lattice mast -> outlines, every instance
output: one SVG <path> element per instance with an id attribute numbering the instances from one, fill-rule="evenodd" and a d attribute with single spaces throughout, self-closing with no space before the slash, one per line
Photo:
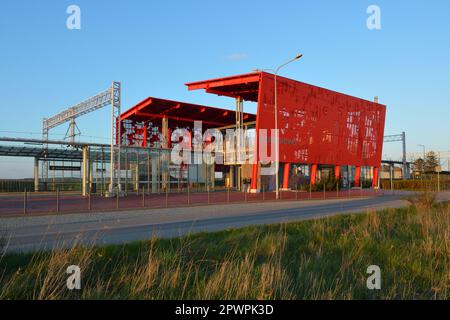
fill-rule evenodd
<path id="1" fill-rule="evenodd" d="M 121 83 L 113 81 L 111 87 L 84 101 L 66 109 L 52 117 L 43 119 L 43 140 L 48 142 L 49 136 L 49 130 L 70 121 L 69 134 L 70 140 L 68 144 L 75 145 L 75 127 L 76 129 L 75 119 L 81 116 L 106 106 L 112 105 L 111 132 L 111 152 L 110 175 L 110 183 L 109 190 L 111 195 L 116 192 L 120 192 L 120 152 L 121 136 L 120 115 L 121 93 Z M 47 182 L 48 176 L 48 172 L 47 163 L 43 160 L 43 180 Z M 44 150 L 49 147 L 44 143 Z"/>
<path id="2" fill-rule="evenodd" d="M 111 93 L 112 114 L 111 123 L 112 126 L 111 131 L 111 149 L 110 178 L 110 182 L 109 191 L 110 195 L 121 192 L 121 174 L 120 167 L 121 163 L 120 159 L 121 133 L 121 125 L 120 121 L 121 107 L 121 86 L 120 82 L 112 82 Z"/>

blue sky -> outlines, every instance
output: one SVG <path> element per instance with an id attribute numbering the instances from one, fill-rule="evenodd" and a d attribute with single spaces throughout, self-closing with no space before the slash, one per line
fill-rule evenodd
<path id="1" fill-rule="evenodd" d="M 370 100 L 377 95 L 382 103 L 388 106 L 385 134 L 396 134 L 406 130 L 409 153 L 422 151 L 416 144 L 425 144 L 428 150 L 450 150 L 450 1 L 437 1 L 355 1 L 152 1 L 60 0 L 30 1 L 2 1 L 0 9 L 0 88 L 1 98 L 0 136 L 40 136 L 42 118 L 53 114 L 108 87 L 112 80 L 122 81 L 124 110 L 148 96 L 153 96 L 229 108 L 233 108 L 233 100 L 200 92 L 188 92 L 183 83 L 199 80 L 248 72 L 255 68 L 273 68 L 300 52 L 305 55 L 301 60 L 284 68 L 281 75 Z M 85 136 L 82 140 L 95 139 L 106 142 L 109 134 L 108 108 L 80 119 L 78 125 Z M 382 30 L 368 30 L 366 26 L 367 8 L 372 3 L 381 8 Z M 73 3 L 81 8 L 81 30 L 66 29 L 67 7 Z M 390 158 L 398 158 L 401 150 L 400 143 L 386 145 L 383 154 Z M 63 138 L 67 127 L 54 129 L 54 138 Z M 253 105 L 248 104 L 245 111 L 255 111 Z M 12 162 L 3 158 L 0 165 Z M 5 176 L 5 171 L 0 169 L 0 178 Z"/>

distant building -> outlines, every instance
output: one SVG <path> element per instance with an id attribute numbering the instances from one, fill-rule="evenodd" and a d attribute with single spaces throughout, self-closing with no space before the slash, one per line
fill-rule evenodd
<path id="1" fill-rule="evenodd" d="M 383 179 L 390 179 L 391 177 L 391 167 L 388 165 L 382 165 L 380 169 L 380 178 Z M 392 178 L 395 179 L 403 179 L 404 177 L 402 168 L 393 166 L 395 167 L 392 168 Z"/>

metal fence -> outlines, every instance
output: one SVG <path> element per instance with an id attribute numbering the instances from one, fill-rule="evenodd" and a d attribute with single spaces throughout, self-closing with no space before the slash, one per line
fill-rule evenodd
<path id="1" fill-rule="evenodd" d="M 276 194 L 272 191 L 267 192 L 263 190 L 258 193 L 248 193 L 229 188 L 221 188 L 214 191 L 210 190 L 206 191 L 188 186 L 185 188 L 156 193 L 151 193 L 147 188 L 143 187 L 137 192 L 129 193 L 125 196 L 116 196 L 109 198 L 96 194 L 90 194 L 84 197 L 80 195 L 61 191 L 38 193 L 26 191 L 13 194 L 0 194 L 0 215 L 26 215 L 51 213 L 56 214 L 82 212 L 95 212 L 119 210 L 148 209 L 206 205 L 259 202 L 264 201 L 270 202 L 277 201 L 298 201 L 321 200 L 375 196 L 383 196 L 383 190 L 355 188 L 344 190 L 336 190 L 330 191 L 325 189 L 319 192 L 295 190 L 289 191 L 280 191 L 279 199 L 276 199 Z"/>
<path id="2" fill-rule="evenodd" d="M 81 196 L 80 191 L 80 182 L 75 179 L 62 181 L 55 180 L 51 182 L 45 192 L 34 192 L 33 184 L 29 181 L 15 183 L 10 181 L 2 182 L 13 192 L 5 193 L 0 193 L 0 215 L 61 213 L 82 212 L 92 212 L 146 208 L 163 208 L 202 205 L 271 201 L 296 201 L 319 200 L 400 194 L 404 191 L 429 191 L 433 192 L 450 190 L 450 178 L 433 176 L 427 179 L 413 180 L 380 180 L 381 189 L 375 189 L 368 187 L 363 182 L 359 188 L 342 188 L 342 183 L 333 180 L 323 181 L 313 186 L 308 183 L 301 183 L 291 186 L 293 190 L 281 190 L 278 200 L 273 190 L 267 190 L 264 182 L 259 193 L 249 193 L 246 185 L 240 186 L 240 190 L 229 187 L 221 180 L 210 182 L 206 179 L 191 182 L 181 179 L 167 179 L 165 189 L 162 180 L 150 180 L 148 175 L 143 174 L 136 169 L 134 178 L 124 179 L 121 187 L 124 192 L 109 198 L 104 196 L 107 185 L 107 179 L 96 180 L 94 175 L 87 196 Z"/>

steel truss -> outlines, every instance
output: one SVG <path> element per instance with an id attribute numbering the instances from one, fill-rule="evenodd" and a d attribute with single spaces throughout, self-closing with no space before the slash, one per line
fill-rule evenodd
<path id="1" fill-rule="evenodd" d="M 112 195 L 116 193 L 114 192 L 121 193 L 121 185 L 120 178 L 121 180 L 120 167 L 121 163 L 120 158 L 121 134 L 121 126 L 120 122 L 121 108 L 121 86 L 120 82 L 113 82 L 110 90 L 112 99 L 111 98 L 112 110 L 112 116 L 111 120 L 112 124 L 111 133 L 111 146 L 110 179 L 109 194 Z"/>
<path id="2" fill-rule="evenodd" d="M 404 178 L 409 179 L 410 177 L 409 167 L 407 162 L 406 153 L 406 136 L 405 132 L 402 132 L 402 134 L 394 135 L 390 135 L 384 136 L 384 142 L 388 143 L 391 142 L 397 142 L 401 141 L 402 143 L 402 161 Z"/>

